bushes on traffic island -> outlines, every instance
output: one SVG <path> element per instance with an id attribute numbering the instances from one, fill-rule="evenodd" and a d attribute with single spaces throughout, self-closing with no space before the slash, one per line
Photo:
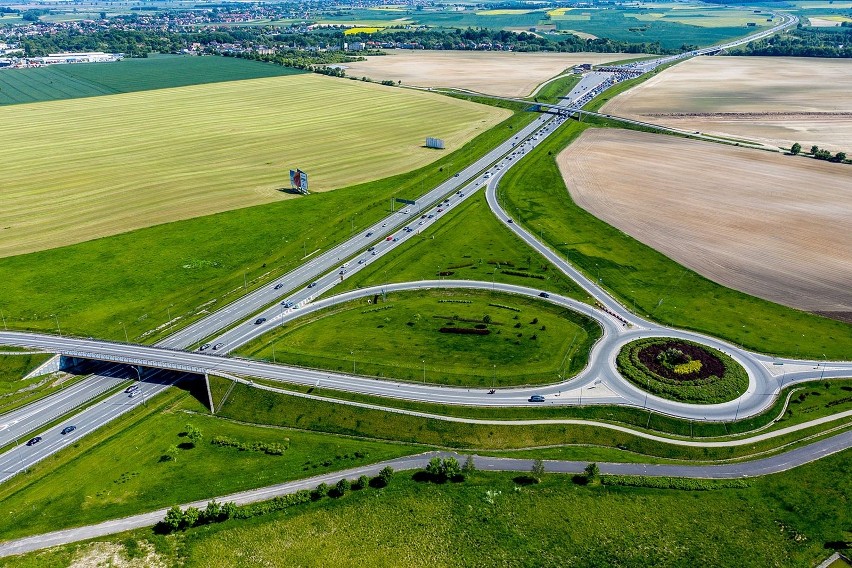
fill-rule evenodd
<path id="1" fill-rule="evenodd" d="M 744 368 L 732 358 L 717 350 L 691 341 L 669 338 L 650 338 L 633 341 L 621 348 L 616 360 L 618 370 L 625 378 L 638 387 L 651 393 L 667 399 L 700 404 L 713 404 L 730 401 L 741 395 L 748 388 L 748 376 Z"/>

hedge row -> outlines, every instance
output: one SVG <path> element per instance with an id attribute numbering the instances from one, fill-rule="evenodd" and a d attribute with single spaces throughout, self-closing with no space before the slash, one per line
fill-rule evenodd
<path id="1" fill-rule="evenodd" d="M 616 486 L 687 490 L 692 491 L 701 491 L 734 488 L 749 488 L 749 483 L 743 479 L 729 480 L 715 480 L 668 477 L 636 476 L 605 475 L 601 477 L 601 485 Z"/>
<path id="2" fill-rule="evenodd" d="M 716 404 L 736 399 L 748 388 L 748 376 L 744 368 L 730 357 L 712 348 L 693 342 L 678 339 L 676 341 L 699 347 L 709 352 L 723 363 L 725 370 L 723 377 L 712 377 L 690 381 L 679 381 L 661 376 L 652 371 L 639 361 L 638 354 L 642 349 L 655 344 L 664 344 L 672 340 L 656 338 L 637 340 L 627 344 L 620 351 L 617 357 L 617 366 L 620 373 L 633 384 L 640 388 L 663 398 L 684 402 L 700 404 Z"/>
<path id="3" fill-rule="evenodd" d="M 278 443 L 270 443 L 256 442 L 249 444 L 235 440 L 222 436 L 216 436 L 211 439 L 211 444 L 226 447 L 231 447 L 236 448 L 241 451 L 253 451 L 262 452 L 271 455 L 283 455 L 288 447 Z M 286 440 L 289 444 L 289 439 Z"/>
<path id="4" fill-rule="evenodd" d="M 332 487 L 322 483 L 312 490 L 300 490 L 291 494 L 275 497 L 270 500 L 239 506 L 233 503 L 218 504 L 215 500 L 209 502 L 204 510 L 193 507 L 182 510 L 176 505 L 169 509 L 164 519 L 157 524 L 156 531 L 162 533 L 169 533 L 194 527 L 224 521 L 230 519 L 247 519 L 280 511 L 296 505 L 317 501 L 327 496 L 342 497 L 350 488 L 358 490 L 370 487 L 380 488 L 388 485 L 394 474 L 394 469 L 388 466 L 381 470 L 377 476 L 371 479 L 363 475 L 353 482 L 344 478 Z"/>

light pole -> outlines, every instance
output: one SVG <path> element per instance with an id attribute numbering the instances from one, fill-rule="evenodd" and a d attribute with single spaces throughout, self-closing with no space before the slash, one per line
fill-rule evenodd
<path id="1" fill-rule="evenodd" d="M 172 319 L 170 313 L 170 309 L 173 305 L 174 304 L 170 304 L 167 308 L 168 320 L 168 326 L 171 327 L 171 323 Z"/>
<path id="2" fill-rule="evenodd" d="M 133 366 L 133 368 L 137 373 L 138 376 L 138 380 L 141 384 L 142 380 L 142 373 L 138 366 Z M 148 406 L 147 405 L 144 392 L 144 388 L 140 387 L 139 392 L 141 393 L 144 406 Z"/>
<path id="3" fill-rule="evenodd" d="M 272 345 L 273 362 L 276 363 L 277 363 L 276 359 L 275 350 L 275 344 L 273 340 Z"/>
<path id="4" fill-rule="evenodd" d="M 247 271 L 248 270 L 244 269 L 244 290 L 247 290 Z"/>
<path id="5" fill-rule="evenodd" d="M 122 322 L 120 322 L 123 328 L 125 336 L 126 342 L 127 343 L 129 343 L 128 332 L 127 334 L 126 325 Z"/>
<path id="6" fill-rule="evenodd" d="M 55 319 L 57 327 L 58 332 L 61 338 L 62 336 L 62 334 L 57 314 L 54 314 Z"/>
<path id="7" fill-rule="evenodd" d="M 6 323 L 5 316 L 2 310 L 0 310 L 0 317 L 2 317 L 3 324 L 4 328 L 4 330 L 8 330 Z"/>
<path id="8" fill-rule="evenodd" d="M 820 380 L 821 382 L 824 376 L 824 373 L 826 365 L 827 359 L 825 354 L 823 354 L 824 359 L 821 373 Z"/>
<path id="9" fill-rule="evenodd" d="M 355 365 L 355 353 L 353 349 L 351 352 L 353 359 L 353 376 L 356 372 Z"/>
<path id="10" fill-rule="evenodd" d="M 423 366 L 423 382 L 425 385 L 426 381 L 426 374 L 425 359 L 422 360 Z"/>
<path id="11" fill-rule="evenodd" d="M 495 387 L 496 379 L 496 364 L 493 364 L 493 368 L 492 385 L 492 391 Z"/>
<path id="12" fill-rule="evenodd" d="M 738 401 L 737 409 L 736 409 L 734 421 L 736 421 L 738 416 L 738 412 L 740 407 L 741 401 L 741 397 Z"/>

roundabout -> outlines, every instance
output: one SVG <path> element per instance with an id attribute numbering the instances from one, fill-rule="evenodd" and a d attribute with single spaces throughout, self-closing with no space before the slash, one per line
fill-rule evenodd
<path id="1" fill-rule="evenodd" d="M 639 388 L 666 399 L 697 404 L 714 404 L 734 400 L 747 391 L 749 381 L 745 369 L 730 357 L 717 350 L 692 341 L 669 338 L 650 338 L 632 342 L 622 347 L 616 359 L 618 370 L 622 376 Z"/>

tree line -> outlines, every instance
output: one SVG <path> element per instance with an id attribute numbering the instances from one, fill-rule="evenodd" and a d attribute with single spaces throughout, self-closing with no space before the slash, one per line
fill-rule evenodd
<path id="1" fill-rule="evenodd" d="M 752 42 L 731 50 L 731 55 L 772 56 L 820 57 L 831 58 L 852 58 L 852 28 L 847 26 L 821 29 L 800 26 L 796 29 L 783 34 L 776 34 L 760 40 Z"/>

